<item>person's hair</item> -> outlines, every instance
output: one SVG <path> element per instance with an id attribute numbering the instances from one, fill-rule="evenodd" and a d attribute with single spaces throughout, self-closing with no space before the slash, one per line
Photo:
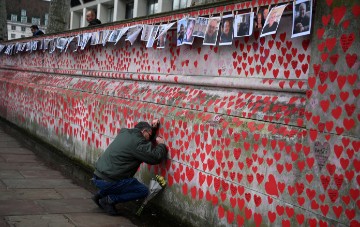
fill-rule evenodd
<path id="1" fill-rule="evenodd" d="M 305 3 L 301 3 L 299 6 L 299 11 L 302 6 L 306 11 L 306 4 Z"/>
<path id="2" fill-rule="evenodd" d="M 92 8 L 88 9 L 87 8 L 87 12 L 92 12 L 96 17 L 96 13 L 95 9 L 90 9 Z"/>
<path id="3" fill-rule="evenodd" d="M 29 28 L 35 29 L 39 29 L 37 25 L 33 25 Z"/>
<path id="4" fill-rule="evenodd" d="M 230 26 L 231 27 L 232 27 L 231 24 L 231 19 L 225 19 L 222 24 L 222 28 L 226 27 L 225 26 L 225 23 L 228 22 Z"/>
<path id="5" fill-rule="evenodd" d="M 136 124 L 135 128 L 136 128 L 142 131 L 142 130 L 146 129 L 144 130 L 152 130 L 152 129 L 149 123 L 145 122 L 140 122 Z"/>

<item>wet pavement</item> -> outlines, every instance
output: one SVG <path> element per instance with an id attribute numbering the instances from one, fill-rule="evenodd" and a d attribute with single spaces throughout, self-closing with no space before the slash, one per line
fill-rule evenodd
<path id="1" fill-rule="evenodd" d="M 144 214 L 144 217 L 138 217 L 134 214 L 139 204 L 132 203 L 123 205 L 118 209 L 122 215 L 120 216 L 110 216 L 103 212 L 91 199 L 92 194 L 89 190 L 88 185 L 79 183 L 53 164 L 39 157 L 39 153 L 35 151 L 21 140 L 19 140 L 19 134 L 14 134 L 7 123 L 0 119 L 0 227 L 7 226 L 21 226 L 25 227 L 40 226 L 57 226 L 61 227 L 70 226 L 82 226 L 86 227 L 97 226 L 174 226 L 174 223 L 164 221 L 159 222 L 160 217 L 149 208 Z"/>

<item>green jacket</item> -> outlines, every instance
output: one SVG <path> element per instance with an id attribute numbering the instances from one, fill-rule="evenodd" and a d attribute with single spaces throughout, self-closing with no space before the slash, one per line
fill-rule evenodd
<path id="1" fill-rule="evenodd" d="M 153 165 L 158 164 L 166 157 L 167 153 L 166 146 L 163 144 L 159 144 L 155 147 L 153 147 L 151 141 L 147 141 L 139 129 L 135 128 L 129 129 L 123 128 L 113 141 L 101 156 L 100 156 L 95 165 L 95 175 L 107 181 L 114 181 L 133 177 L 142 162 Z"/>

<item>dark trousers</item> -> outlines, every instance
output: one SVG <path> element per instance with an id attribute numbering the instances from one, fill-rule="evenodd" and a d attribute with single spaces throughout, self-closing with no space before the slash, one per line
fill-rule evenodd
<path id="1" fill-rule="evenodd" d="M 135 178 L 129 178 L 120 180 L 115 182 L 111 182 L 101 179 L 96 176 L 94 176 L 92 180 L 96 187 L 101 190 L 97 192 L 101 198 L 108 196 L 108 201 L 112 204 L 116 204 L 121 202 L 125 202 L 145 198 L 149 194 L 149 190 L 145 185 L 141 183 Z"/>

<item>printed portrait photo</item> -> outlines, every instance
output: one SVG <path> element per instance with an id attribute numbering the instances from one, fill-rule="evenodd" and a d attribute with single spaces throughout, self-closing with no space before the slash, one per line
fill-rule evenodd
<path id="1" fill-rule="evenodd" d="M 267 18 L 266 19 L 265 23 L 260 36 L 261 37 L 268 35 L 275 34 L 277 30 L 281 18 L 284 10 L 287 5 L 288 4 L 285 4 L 271 9 Z"/>
<path id="2" fill-rule="evenodd" d="M 190 46 L 193 42 L 194 38 L 193 33 L 195 25 L 196 20 L 194 19 L 196 18 L 188 18 L 187 23 L 186 29 L 185 36 L 183 43 L 184 44 L 190 44 Z"/>
<path id="3" fill-rule="evenodd" d="M 260 7 L 257 12 L 254 19 L 255 24 L 255 28 L 257 29 L 261 29 L 263 28 L 267 17 L 268 17 L 269 11 L 270 10 L 269 6 L 262 6 L 264 7 Z"/>
<path id="4" fill-rule="evenodd" d="M 218 33 L 219 33 L 219 29 L 221 20 L 221 17 L 214 17 L 209 19 L 207 27 L 205 33 L 203 45 L 216 45 Z"/>
<path id="5" fill-rule="evenodd" d="M 206 29 L 208 22 L 209 18 L 201 17 L 197 17 L 196 20 L 194 29 L 193 34 L 194 37 L 197 37 L 204 38 Z"/>
<path id="6" fill-rule="evenodd" d="M 234 29 L 234 37 L 237 37 L 248 36 L 252 35 L 253 29 L 254 12 L 250 12 L 252 13 L 240 14 L 235 16 Z"/>
<path id="7" fill-rule="evenodd" d="M 163 33 L 161 34 L 160 34 L 157 40 L 157 47 L 158 49 L 162 49 L 165 48 L 166 40 L 167 33 Z"/>
<path id="8" fill-rule="evenodd" d="M 312 9 L 312 0 L 297 0 L 299 1 L 294 1 L 293 8 L 293 22 L 292 37 L 297 37 L 305 35 L 310 34 L 311 23 Z"/>
<path id="9" fill-rule="evenodd" d="M 159 34 L 157 38 L 157 48 L 160 49 L 165 48 L 165 46 L 167 38 L 167 32 L 175 23 L 176 22 L 172 22 L 172 23 L 161 25 L 159 29 Z"/>
<path id="10" fill-rule="evenodd" d="M 183 44 L 185 37 L 185 33 L 187 25 L 187 18 L 184 18 L 180 20 L 177 23 L 177 46 L 181 46 Z"/>
<path id="11" fill-rule="evenodd" d="M 159 29 L 159 34 L 157 40 L 157 48 L 160 49 L 165 48 L 166 39 L 167 31 L 167 27 L 169 26 L 165 25 L 161 25 Z"/>
<path id="12" fill-rule="evenodd" d="M 233 27 L 234 17 L 231 13 L 231 15 L 227 15 L 222 17 L 220 29 L 220 36 L 219 45 L 231 45 L 233 40 Z"/>

